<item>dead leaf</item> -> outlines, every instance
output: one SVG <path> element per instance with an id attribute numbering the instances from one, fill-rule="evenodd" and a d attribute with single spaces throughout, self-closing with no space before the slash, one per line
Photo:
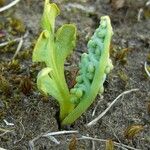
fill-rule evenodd
<path id="1" fill-rule="evenodd" d="M 71 140 L 69 144 L 69 150 L 77 150 L 77 140 L 75 135 L 74 135 Z"/>
<path id="2" fill-rule="evenodd" d="M 127 128 L 124 133 L 124 137 L 127 139 L 133 139 L 136 135 L 137 134 L 143 130 L 143 126 L 141 125 L 132 125 L 128 127 Z"/>
<path id="3" fill-rule="evenodd" d="M 125 62 L 127 54 L 130 49 L 128 48 L 123 48 L 125 49 L 121 49 L 121 50 L 116 52 L 115 59 L 121 61 L 121 62 Z"/>
<path id="4" fill-rule="evenodd" d="M 73 88 L 76 83 L 76 80 L 75 80 L 79 69 L 76 67 L 68 67 L 65 73 L 66 74 L 67 82 L 68 80 L 68 85 L 69 89 Z"/>
<path id="5" fill-rule="evenodd" d="M 106 146 L 105 150 L 114 150 L 114 144 L 112 140 L 110 139 L 106 141 Z"/>

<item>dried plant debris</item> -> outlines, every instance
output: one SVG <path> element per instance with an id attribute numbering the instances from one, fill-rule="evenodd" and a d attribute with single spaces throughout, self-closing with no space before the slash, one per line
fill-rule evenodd
<path id="1" fill-rule="evenodd" d="M 144 67 L 146 75 L 146 77 L 149 77 L 150 79 L 150 66 L 147 65 L 147 62 L 145 62 Z"/>
<path id="2" fill-rule="evenodd" d="M 147 63 L 149 63 L 150 65 L 150 53 L 148 53 L 147 58 Z"/>
<path id="3" fill-rule="evenodd" d="M 128 126 L 124 133 L 124 137 L 127 139 L 132 139 L 140 132 L 145 128 L 141 125 L 130 125 L 132 126 Z"/>
<path id="4" fill-rule="evenodd" d="M 130 48 L 123 48 L 117 49 L 113 48 L 112 53 L 112 55 L 115 59 L 115 61 L 119 61 L 121 64 L 125 65 L 127 62 L 127 55 L 130 49 L 131 50 Z"/>
<path id="5" fill-rule="evenodd" d="M 125 3 L 125 0 L 111 0 L 111 4 L 114 9 L 119 9 L 123 7 L 124 7 Z"/>
<path id="6" fill-rule="evenodd" d="M 22 92 L 26 95 L 30 93 L 31 93 L 32 87 L 33 86 L 32 83 L 31 79 L 28 77 L 24 77 L 21 81 L 20 85 L 21 89 Z"/>
<path id="7" fill-rule="evenodd" d="M 75 135 L 74 134 L 69 144 L 69 150 L 77 150 L 77 140 Z"/>
<path id="8" fill-rule="evenodd" d="M 110 139 L 106 141 L 106 146 L 105 150 L 114 150 L 114 144 L 112 140 Z"/>
<path id="9" fill-rule="evenodd" d="M 128 84 L 129 78 L 127 74 L 124 72 L 126 71 L 120 70 L 117 72 L 119 77 L 123 82 L 126 87 Z"/>
<path id="10" fill-rule="evenodd" d="M 4 12 L 5 11 L 6 13 L 6 9 L 8 11 L 11 7 L 15 6 L 20 0 L 14 0 L 8 4 L 7 5 L 0 8 L 0 12 Z"/>
<path id="11" fill-rule="evenodd" d="M 147 107 L 147 111 L 150 116 L 150 102 L 148 102 Z"/>
<path id="12" fill-rule="evenodd" d="M 0 7 L 3 6 L 4 6 L 6 0 L 0 0 Z"/>
<path id="13" fill-rule="evenodd" d="M 144 74 L 143 74 L 146 79 L 150 77 L 150 53 L 148 53 L 146 62 L 144 64 L 144 68 L 143 66 L 144 72 Z"/>

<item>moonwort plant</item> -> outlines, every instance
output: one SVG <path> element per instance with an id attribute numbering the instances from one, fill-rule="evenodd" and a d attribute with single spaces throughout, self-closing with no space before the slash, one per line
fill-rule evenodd
<path id="1" fill-rule="evenodd" d="M 99 92 L 102 94 L 104 90 L 103 84 L 106 78 L 106 75 L 112 70 L 113 66 L 111 61 L 109 57 L 109 49 L 111 38 L 113 33 L 109 17 L 105 16 L 101 17 L 100 26 L 96 30 L 94 34 L 87 44 L 88 49 L 88 53 L 83 53 L 81 57 L 81 61 L 79 64 L 79 72 L 76 78 L 76 83 L 74 87 L 69 90 L 65 79 L 64 72 L 64 63 L 68 55 L 70 55 L 72 51 L 75 46 L 76 36 L 76 26 L 72 24 L 64 24 L 55 32 L 54 28 L 55 26 L 55 18 L 59 15 L 60 11 L 55 3 L 50 4 L 49 0 L 45 0 L 44 12 L 42 19 L 42 27 L 43 31 L 39 37 L 36 44 L 34 49 L 32 58 L 34 62 L 45 62 L 46 68 L 42 69 L 39 73 L 37 77 L 37 84 L 38 88 L 46 94 L 48 94 L 55 98 L 58 102 L 60 106 L 60 119 L 61 125 L 65 125 L 72 124 L 75 120 L 81 116 L 92 103 Z"/>

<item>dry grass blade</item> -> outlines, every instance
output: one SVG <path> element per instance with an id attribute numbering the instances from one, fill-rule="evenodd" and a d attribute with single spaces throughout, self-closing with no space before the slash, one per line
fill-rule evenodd
<path id="1" fill-rule="evenodd" d="M 1 148 L 0 146 L 0 150 L 6 150 L 8 149 Z"/>
<path id="2" fill-rule="evenodd" d="M 60 140 L 59 142 L 54 136 L 47 136 L 48 139 L 57 144 L 60 144 Z"/>
<path id="3" fill-rule="evenodd" d="M 147 68 L 147 62 L 145 62 L 144 67 L 145 71 L 148 76 L 149 77 L 150 77 L 150 73 Z"/>
<path id="4" fill-rule="evenodd" d="M 140 8 L 137 16 L 137 20 L 140 22 L 141 20 L 141 16 L 143 12 L 143 10 L 144 9 Z"/>
<path id="5" fill-rule="evenodd" d="M 0 134 L 0 137 L 4 136 L 5 134 L 13 132 L 15 130 L 11 129 L 11 130 L 0 128 L 0 132 L 4 132 Z"/>
<path id="6" fill-rule="evenodd" d="M 12 59 L 15 59 L 17 55 L 21 49 L 21 48 L 23 44 L 23 38 L 20 38 L 20 40 L 16 51 Z"/>
<path id="7" fill-rule="evenodd" d="M 25 132 L 25 128 L 22 122 L 22 117 L 20 121 L 21 122 L 19 122 L 21 126 L 22 130 L 22 134 L 20 139 L 14 141 L 14 145 L 15 144 L 21 141 L 24 137 Z"/>
<path id="8" fill-rule="evenodd" d="M 48 138 L 57 144 L 60 144 L 59 140 L 58 142 L 57 139 L 52 136 L 57 136 L 55 135 L 59 136 L 60 135 L 71 134 L 80 133 L 76 130 L 71 130 L 73 131 L 65 131 L 51 132 L 47 132 L 43 134 L 38 135 L 38 136 L 33 139 L 29 141 L 29 146 L 30 150 L 35 150 L 34 142 L 40 138 L 43 137 L 47 137 Z"/>
<path id="9" fill-rule="evenodd" d="M 20 0 L 15 0 L 13 1 L 9 4 L 5 6 L 0 8 L 0 12 L 2 12 L 8 9 L 17 4 Z"/>
<path id="10" fill-rule="evenodd" d="M 110 139 L 106 141 L 106 146 L 105 150 L 114 150 L 114 144 L 112 140 Z"/>
<path id="11" fill-rule="evenodd" d="M 141 125 L 132 125 L 128 127 L 127 128 L 124 133 L 124 137 L 128 139 L 133 139 L 137 134 L 143 130 L 143 126 Z"/>
<path id="12" fill-rule="evenodd" d="M 78 131 L 76 130 L 72 130 L 74 131 L 65 131 L 51 132 L 47 133 L 42 136 L 42 137 L 51 136 L 59 135 L 68 134 L 78 133 Z"/>
<path id="13" fill-rule="evenodd" d="M 149 0 L 146 2 L 146 6 L 150 5 L 150 0 Z"/>
<path id="14" fill-rule="evenodd" d="M 16 39 L 9 41 L 1 43 L 0 42 L 0 47 L 3 47 L 9 44 L 20 41 L 21 38 L 16 38 Z"/>
<path id="15" fill-rule="evenodd" d="M 105 115 L 116 102 L 119 98 L 134 91 L 138 91 L 140 89 L 132 89 L 128 91 L 125 91 L 122 93 L 114 100 L 113 101 L 100 115 L 87 124 L 88 127 L 90 127 L 94 125 Z"/>

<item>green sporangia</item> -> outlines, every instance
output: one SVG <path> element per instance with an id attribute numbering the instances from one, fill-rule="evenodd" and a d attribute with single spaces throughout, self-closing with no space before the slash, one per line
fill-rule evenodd
<path id="1" fill-rule="evenodd" d="M 81 116 L 92 103 L 99 92 L 102 94 L 104 90 L 103 84 L 106 78 L 106 75 L 110 72 L 113 67 L 112 63 L 109 57 L 109 48 L 112 35 L 112 29 L 109 17 L 105 16 L 101 17 L 100 26 L 96 30 L 94 34 L 88 43 L 88 53 L 83 53 L 81 57 L 81 61 L 79 64 L 79 70 L 78 74 L 76 78 L 76 83 L 74 87 L 69 91 L 65 78 L 64 73 L 64 63 L 68 55 L 70 55 L 75 46 L 76 36 L 76 26 L 72 24 L 63 24 L 55 33 L 55 19 L 59 14 L 60 12 L 56 4 L 52 3 L 51 5 L 48 0 L 46 0 L 42 20 L 42 25 L 43 31 L 38 39 L 33 52 L 33 62 L 45 62 L 46 68 L 42 69 L 39 73 L 37 77 L 37 84 L 38 88 L 46 94 L 53 96 L 58 102 L 60 106 L 60 117 L 61 125 L 65 125 L 73 123 L 77 118 Z"/>

